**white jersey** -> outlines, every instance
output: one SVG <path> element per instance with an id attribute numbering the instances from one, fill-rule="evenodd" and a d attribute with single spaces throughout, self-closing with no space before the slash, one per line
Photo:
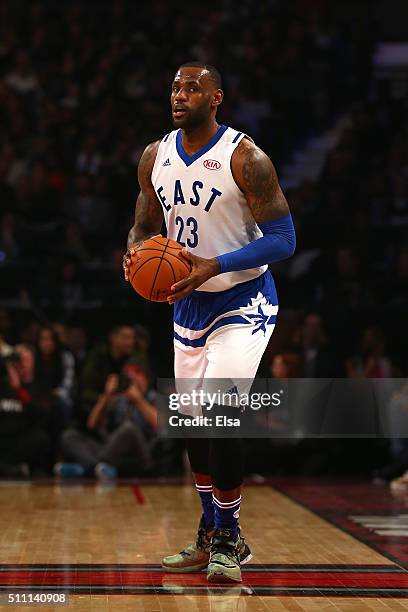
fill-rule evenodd
<path id="1" fill-rule="evenodd" d="M 213 138 L 201 149 L 191 156 L 187 155 L 183 147 L 181 130 L 176 130 L 165 136 L 159 146 L 151 178 L 153 186 L 162 205 L 169 238 L 176 240 L 194 254 L 206 258 L 210 258 L 236 250 L 263 236 L 253 217 L 243 194 L 236 184 L 231 171 L 231 158 L 234 150 L 245 135 L 229 127 L 221 126 Z M 217 292 L 226 290 L 238 284 L 257 278 L 266 271 L 267 265 L 242 271 L 223 273 L 210 279 L 198 288 L 199 291 Z"/>

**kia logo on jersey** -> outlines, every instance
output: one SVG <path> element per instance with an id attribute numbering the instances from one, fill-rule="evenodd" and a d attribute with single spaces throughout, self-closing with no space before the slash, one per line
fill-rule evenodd
<path id="1" fill-rule="evenodd" d="M 213 170 L 218 170 L 221 168 L 221 164 L 219 161 L 210 159 L 206 159 L 203 163 L 203 164 L 206 169 Z"/>

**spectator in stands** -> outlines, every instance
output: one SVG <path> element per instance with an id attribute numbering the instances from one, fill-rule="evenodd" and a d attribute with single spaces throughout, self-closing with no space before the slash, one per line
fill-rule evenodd
<path id="1" fill-rule="evenodd" d="M 273 378 L 283 379 L 299 377 L 301 372 L 301 362 L 298 354 L 289 352 L 274 355 L 270 367 L 270 371 Z"/>
<path id="2" fill-rule="evenodd" d="M 47 169 L 44 163 L 40 161 L 35 161 L 32 166 L 29 173 L 27 191 L 25 196 L 24 213 L 28 228 L 37 235 L 41 232 L 49 233 L 55 231 L 61 219 L 60 198 L 59 194 L 56 190 L 51 188 L 48 180 Z"/>
<path id="3" fill-rule="evenodd" d="M 5 165 L 5 169 L 4 178 L 8 185 L 15 189 L 19 180 L 26 173 L 28 166 L 27 158 L 25 159 L 21 157 L 16 149 L 16 145 L 10 142 L 6 142 L 0 149 L 0 158 Z M 11 106 L 15 109 L 18 105 L 17 98 L 10 96 Z M 19 136 L 16 134 L 15 140 L 19 141 Z"/>
<path id="4" fill-rule="evenodd" d="M 74 429 L 69 429 L 63 433 L 61 444 L 61 452 L 64 463 L 58 463 L 55 467 L 55 474 L 65 477 L 93 474 L 100 478 L 115 478 L 122 467 L 133 469 L 133 473 L 144 474 L 151 470 L 153 463 L 153 446 L 155 438 L 154 433 L 157 428 L 157 411 L 154 405 L 154 393 L 148 391 L 148 378 L 146 373 L 140 366 L 130 363 L 125 364 L 120 375 L 110 374 L 107 378 L 103 393 L 99 396 L 88 417 L 87 422 L 88 431 L 94 435 Z"/>
<path id="5" fill-rule="evenodd" d="M 19 356 L 19 360 L 16 366 L 17 371 L 21 381 L 22 385 L 30 389 L 32 386 L 34 378 L 35 363 L 34 358 L 34 353 L 32 349 L 28 345 L 20 344 L 15 347 L 16 352 Z"/>
<path id="6" fill-rule="evenodd" d="M 39 322 L 35 319 L 31 319 L 26 322 L 22 327 L 20 331 L 20 343 L 30 346 L 34 346 L 37 340 L 41 326 Z"/>
<path id="7" fill-rule="evenodd" d="M 295 331 L 294 340 L 294 347 L 297 351 L 299 355 L 301 363 L 300 368 L 300 376 L 306 378 L 321 378 L 335 376 L 339 373 L 338 365 L 331 349 L 328 344 L 326 334 L 321 316 L 315 312 L 311 312 L 305 316 L 302 325 Z"/>
<path id="8" fill-rule="evenodd" d="M 93 219 L 93 224 L 92 233 L 104 237 L 109 236 L 111 231 L 114 220 L 114 217 L 112 213 L 112 209 L 111 200 L 109 196 L 109 184 L 107 176 L 102 173 L 95 178 L 95 209 L 97 212 Z"/>
<path id="9" fill-rule="evenodd" d="M 4 310 L 0 309 L 0 358 L 3 357 L 8 358 L 14 351 L 13 347 L 7 342 L 6 338 L 10 328 L 10 319 L 8 313 Z"/>
<path id="10" fill-rule="evenodd" d="M 101 156 L 98 150 L 97 139 L 94 134 L 90 134 L 84 139 L 83 146 L 77 158 L 76 168 L 79 173 L 84 174 L 94 175 L 98 174 L 101 162 Z"/>
<path id="11" fill-rule="evenodd" d="M 369 277 L 366 270 L 364 270 L 360 256 L 353 247 L 347 246 L 340 246 L 335 253 L 334 265 L 325 271 L 325 275 L 322 279 L 323 302 L 326 307 L 333 305 L 341 305 L 350 309 L 365 307 L 372 304 L 373 299 L 368 284 Z M 340 207 L 339 214 L 344 218 L 344 208 Z"/>
<path id="12" fill-rule="evenodd" d="M 150 366 L 149 361 L 149 351 L 151 343 L 151 337 L 148 329 L 144 326 L 140 324 L 133 325 L 133 327 L 135 334 L 135 346 L 138 353 L 138 358 L 139 362 L 145 369 L 149 369 Z"/>
<path id="13" fill-rule="evenodd" d="M 82 369 L 86 357 L 87 351 L 87 343 L 88 341 L 86 332 L 84 328 L 76 325 L 72 325 L 67 328 L 66 335 L 66 344 L 68 348 L 74 357 L 76 365 L 76 371 L 79 373 Z"/>
<path id="14" fill-rule="evenodd" d="M 14 214 L 10 212 L 6 212 L 0 219 L 0 264 L 10 264 L 15 263 L 19 256 L 21 249 L 16 233 L 16 218 Z"/>
<path id="15" fill-rule="evenodd" d="M 72 220 L 79 224 L 86 233 L 92 233 L 96 224 L 98 223 L 98 212 L 96 204 L 95 191 L 94 187 L 95 179 L 87 174 L 78 174 L 75 178 L 74 189 L 72 195 L 65 200 L 64 207 L 65 214 Z"/>
<path id="16" fill-rule="evenodd" d="M 87 235 L 95 236 L 111 235 L 113 219 L 110 200 L 108 197 L 108 178 L 102 175 L 95 177 L 90 174 L 78 174 L 75 180 L 75 190 L 71 197 L 67 198 L 65 202 L 64 207 L 67 216 L 79 225 Z"/>
<path id="17" fill-rule="evenodd" d="M 36 75 L 31 65 L 30 59 L 29 55 L 25 49 L 20 49 L 16 54 L 14 69 L 6 77 L 6 81 L 18 94 L 27 95 L 37 92 L 39 88 L 39 83 Z"/>
<path id="18" fill-rule="evenodd" d="M 52 328 L 55 332 L 58 338 L 60 345 L 64 348 L 66 347 L 67 337 L 67 331 L 66 326 L 62 323 L 58 321 L 56 321 L 51 324 Z"/>
<path id="19" fill-rule="evenodd" d="M 82 285 L 81 272 L 80 264 L 73 258 L 65 258 L 58 267 L 56 289 L 54 300 L 61 312 L 72 311 L 79 307 L 84 297 L 84 293 Z"/>
<path id="20" fill-rule="evenodd" d="M 156 395 L 154 391 L 149 389 L 149 384 L 148 373 L 139 365 L 130 362 L 124 365 L 122 372 L 122 376 L 117 383 L 119 387 L 125 387 L 125 389 L 112 404 L 110 417 L 114 428 L 120 426 L 127 421 L 136 424 L 145 437 L 148 439 L 153 431 L 157 429 L 157 410 L 152 407 L 155 400 Z M 98 423 L 98 418 L 95 414 L 93 423 Z"/>
<path id="21" fill-rule="evenodd" d="M 66 226 L 65 235 L 65 240 L 61 248 L 62 254 L 65 256 L 73 258 L 83 263 L 88 263 L 91 258 L 88 248 L 84 241 L 82 228 L 80 224 L 74 221 L 70 221 Z"/>
<path id="22" fill-rule="evenodd" d="M 41 414 L 43 426 L 49 434 L 56 448 L 62 430 L 70 423 L 72 416 L 75 385 L 75 366 L 73 356 L 62 347 L 57 334 L 51 326 L 42 326 L 39 331 L 35 347 L 34 368 L 34 378 L 30 388 L 34 402 Z"/>
<path id="23" fill-rule="evenodd" d="M 33 404 L 30 392 L 21 382 L 16 366 L 17 360 L 0 358 L 0 476 L 24 476 L 44 474 L 47 469 L 47 465 L 50 459 L 50 440 L 41 425 L 40 420 Z"/>
<path id="24" fill-rule="evenodd" d="M 82 388 L 81 409 L 86 419 L 98 398 L 103 392 L 109 375 L 114 374 L 118 375 L 121 371 L 125 362 L 130 359 L 137 363 L 141 363 L 138 358 L 140 354 L 135 347 L 135 331 L 130 325 L 118 325 L 111 330 L 106 341 L 93 347 L 89 352 L 84 365 L 82 377 Z"/>
<path id="25" fill-rule="evenodd" d="M 11 185 L 7 182 L 8 164 L 6 160 L 0 155 L 0 215 L 2 215 L 6 212 L 11 212 L 16 210 L 17 200 L 15 191 Z M 0 102 L 1 105 L 1 99 Z"/>
<path id="26" fill-rule="evenodd" d="M 290 378 L 297 378 L 301 376 L 301 360 L 299 355 L 294 352 L 285 352 L 274 355 L 269 367 L 272 378 L 284 381 Z M 289 412 L 287 403 L 283 401 L 282 405 L 273 408 L 271 407 L 268 408 L 268 418 L 267 425 L 271 430 L 280 432 L 289 425 Z"/>
<path id="27" fill-rule="evenodd" d="M 368 327 L 363 332 L 361 338 L 359 351 L 346 362 L 346 369 L 348 378 L 386 378 L 391 376 L 391 364 L 390 360 L 385 354 L 385 339 L 383 331 L 378 327 Z"/>

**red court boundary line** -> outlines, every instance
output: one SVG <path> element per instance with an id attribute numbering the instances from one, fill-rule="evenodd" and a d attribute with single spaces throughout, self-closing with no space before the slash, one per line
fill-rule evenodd
<path id="1" fill-rule="evenodd" d="M 72 596 L 87 595 L 92 597 L 102 595 L 154 596 L 155 597 L 192 595 L 196 596 L 223 595 L 277 597 L 275 596 L 325 598 L 329 597 L 342 598 L 376 598 L 382 601 L 394 598 L 401 599 L 408 599 L 408 589 L 400 588 L 375 588 L 323 587 L 306 586 L 302 587 L 249 586 L 240 584 L 232 585 L 215 584 L 193 587 L 189 586 L 185 587 L 178 586 L 176 591 L 172 588 L 158 584 L 151 584 L 138 587 L 122 585 L 118 587 L 109 587 L 101 586 L 91 587 L 87 585 L 80 586 L 66 584 L 62 585 L 42 585 L 32 585 L 28 588 L 24 586 L 8 586 L 0 588 L 0 593 L 17 592 L 45 593 L 58 591 L 68 593 Z M 236 587 L 240 588 L 239 592 L 230 592 Z"/>
<path id="2" fill-rule="evenodd" d="M 132 490 L 138 504 L 142 505 L 145 503 L 145 499 L 141 489 L 139 485 L 132 485 Z"/>
<path id="3" fill-rule="evenodd" d="M 2 564 L 0 576 L 0 593 L 12 591 L 49 592 L 57 589 L 74 595 L 87 594 L 92 596 L 99 595 L 129 595 L 168 596 L 193 595 L 202 596 L 226 594 L 224 585 L 207 584 L 205 573 L 171 575 L 156 571 L 160 567 L 140 565 L 118 565 L 114 572 L 115 566 L 103 565 L 43 565 L 35 564 L 28 568 Z M 243 583 L 234 587 L 235 596 L 278 596 L 345 597 L 408 598 L 408 573 L 394 565 L 361 565 L 351 566 L 347 565 L 317 566 L 303 565 L 283 567 L 278 565 L 254 566 L 249 565 L 243 569 Z"/>
<path id="4" fill-rule="evenodd" d="M 49 569 L 43 572 L 35 572 L 27 571 L 23 572 L 13 571 L 3 572 L 0 578 L 0 587 L 19 588 L 24 587 L 28 589 L 44 587 L 50 588 L 59 586 L 77 588 L 88 586 L 90 588 L 135 588 L 144 589 L 156 584 L 161 585 L 161 581 L 165 581 L 160 588 L 166 588 L 166 582 L 177 588 L 199 588 L 207 584 L 205 574 L 201 573 L 193 574 L 179 574 L 170 576 L 167 574 L 141 570 L 125 572 L 113 572 L 109 570 L 104 570 L 84 572 L 68 571 L 63 572 Z M 339 588 L 387 590 L 394 589 L 408 589 L 408 579 L 407 574 L 402 572 L 383 574 L 373 573 L 315 572 L 273 572 L 275 573 L 253 572 L 249 573 L 243 570 L 243 586 L 250 588 L 317 588 Z"/>

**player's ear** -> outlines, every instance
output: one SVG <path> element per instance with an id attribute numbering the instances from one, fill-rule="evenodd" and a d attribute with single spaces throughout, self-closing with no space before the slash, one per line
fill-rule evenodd
<path id="1" fill-rule="evenodd" d="M 213 106 L 217 107 L 222 103 L 224 95 L 223 91 L 220 89 L 216 89 L 213 95 Z"/>

